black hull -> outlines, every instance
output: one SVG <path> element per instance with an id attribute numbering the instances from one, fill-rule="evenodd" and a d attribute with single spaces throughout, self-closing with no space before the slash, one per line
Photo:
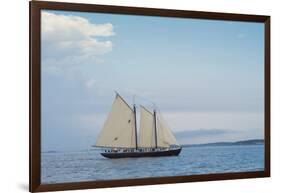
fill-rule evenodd
<path id="1" fill-rule="evenodd" d="M 180 154 L 181 150 L 181 148 L 177 149 L 167 150 L 160 151 L 156 151 L 142 152 L 107 152 L 101 153 L 101 155 L 107 158 L 115 159 L 120 158 L 129 158 L 146 157 L 156 157 L 173 156 L 177 156 Z"/>

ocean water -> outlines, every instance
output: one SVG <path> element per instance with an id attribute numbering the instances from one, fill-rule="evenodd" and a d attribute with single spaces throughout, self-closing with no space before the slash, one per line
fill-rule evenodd
<path id="1" fill-rule="evenodd" d="M 184 147 L 179 156 L 171 157 L 137 158 L 113 159 L 108 159 L 101 156 L 99 150 L 95 150 L 71 152 L 41 153 L 41 184 L 73 182 L 90 181 L 102 180 L 123 179 L 152 177 L 171 176 L 203 174 L 255 171 L 264 171 L 264 145 L 237 145 L 233 146 L 212 146 L 190 147 Z"/>

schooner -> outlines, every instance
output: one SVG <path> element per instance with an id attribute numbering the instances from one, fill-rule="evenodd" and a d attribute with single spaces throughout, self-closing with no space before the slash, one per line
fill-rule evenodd
<path id="1" fill-rule="evenodd" d="M 112 107 L 104 124 L 103 128 L 96 141 L 96 147 L 105 148 L 101 155 L 107 158 L 115 158 L 138 157 L 147 157 L 170 156 L 177 156 L 181 151 L 181 147 L 162 117 L 156 113 L 156 109 L 152 112 L 140 105 L 140 122 L 139 137 L 137 130 L 137 117 L 136 106 L 134 103 L 133 108 L 117 93 L 112 106 Z"/>

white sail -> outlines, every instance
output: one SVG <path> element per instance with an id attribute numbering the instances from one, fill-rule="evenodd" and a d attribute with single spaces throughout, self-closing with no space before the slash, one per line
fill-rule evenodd
<path id="1" fill-rule="evenodd" d="M 154 121 L 154 117 L 152 113 L 142 106 L 140 106 L 140 131 L 139 136 L 140 134 L 139 142 L 139 146 L 142 147 L 154 147 L 156 146 L 155 141 L 155 136 Z"/>
<path id="2" fill-rule="evenodd" d="M 117 94 L 112 106 L 111 112 L 109 114 L 101 132 L 97 139 L 96 146 L 105 147 L 119 147 L 134 148 L 136 147 L 135 134 L 135 123 L 134 112 L 130 106 Z"/>
<path id="3" fill-rule="evenodd" d="M 167 124 L 164 120 L 162 116 L 158 116 L 157 119 L 157 142 L 159 147 L 169 147 L 171 145 L 179 145 L 175 137 L 169 128 Z"/>

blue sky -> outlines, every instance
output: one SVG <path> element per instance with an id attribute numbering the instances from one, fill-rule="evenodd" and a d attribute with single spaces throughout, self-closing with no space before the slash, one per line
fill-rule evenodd
<path id="1" fill-rule="evenodd" d="M 262 23 L 235 22 L 188 19 L 86 13 L 43 10 L 42 15 L 42 115 L 42 150 L 69 150 L 88 149 L 95 141 L 97 134 L 101 129 L 114 97 L 114 91 L 118 91 L 131 105 L 133 96 L 137 94 L 136 103 L 152 106 L 146 99 L 155 102 L 174 133 L 190 132 L 199 131 L 195 137 L 180 138 L 180 143 L 202 143 L 220 141 L 231 141 L 255 138 L 263 138 L 264 84 L 263 54 L 264 40 L 264 27 Z"/>

